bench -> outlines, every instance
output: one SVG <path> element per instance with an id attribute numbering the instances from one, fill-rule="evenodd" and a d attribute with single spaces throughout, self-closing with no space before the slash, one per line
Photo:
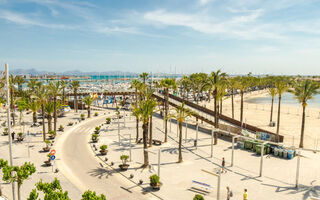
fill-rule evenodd
<path id="1" fill-rule="evenodd" d="M 197 181 L 192 180 L 192 185 L 198 187 L 202 189 L 209 190 L 213 190 L 213 187 L 208 184 Z"/>
<path id="2" fill-rule="evenodd" d="M 142 143 L 143 139 L 144 138 L 140 138 L 137 143 L 140 144 L 138 143 Z"/>
<path id="3" fill-rule="evenodd" d="M 162 143 L 162 141 L 158 140 L 152 140 L 153 144 L 156 145 L 161 145 Z"/>

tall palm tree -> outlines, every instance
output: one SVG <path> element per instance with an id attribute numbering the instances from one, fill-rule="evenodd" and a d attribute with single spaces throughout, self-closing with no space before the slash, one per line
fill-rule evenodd
<path id="1" fill-rule="evenodd" d="M 149 78 L 149 74 L 145 72 L 144 72 L 138 76 L 140 77 L 138 78 L 141 78 L 144 84 L 146 84 L 147 79 Z"/>
<path id="2" fill-rule="evenodd" d="M 130 87 L 135 89 L 135 105 L 137 108 L 138 102 L 138 90 L 141 86 L 141 82 L 137 80 L 133 80 L 131 83 L 131 86 Z M 137 113 L 133 113 L 133 114 L 136 118 L 136 143 L 138 142 L 139 134 L 139 115 L 138 117 Z"/>
<path id="3" fill-rule="evenodd" d="M 273 116 L 273 109 L 274 99 L 277 94 L 277 90 L 273 87 L 269 88 L 268 87 L 268 92 L 271 97 L 272 97 L 271 102 L 271 109 L 270 120 L 270 124 L 271 124 Z"/>
<path id="4" fill-rule="evenodd" d="M 40 84 L 37 85 L 36 95 L 35 93 L 37 100 L 41 106 L 42 119 L 43 133 L 43 141 L 47 140 L 46 139 L 45 122 L 45 109 L 44 107 L 47 101 L 48 94 L 47 93 L 46 87 Z"/>
<path id="5" fill-rule="evenodd" d="M 177 86 L 176 83 L 175 79 L 174 79 L 164 78 L 166 79 L 162 79 L 160 82 L 161 87 L 165 88 L 164 89 L 165 95 L 165 105 L 164 103 L 165 111 L 165 118 L 164 116 L 165 124 L 165 137 L 164 142 L 167 142 L 168 125 L 167 123 L 168 117 L 169 104 L 168 100 L 169 96 L 169 89 L 176 89 Z"/>
<path id="6" fill-rule="evenodd" d="M 27 103 L 25 99 L 19 99 L 17 102 L 18 109 L 20 113 L 19 122 L 19 123 L 21 127 L 21 123 L 23 116 L 23 111 L 27 109 Z"/>
<path id="7" fill-rule="evenodd" d="M 184 101 L 181 105 L 176 108 L 175 107 L 175 112 L 176 111 L 174 115 L 171 115 L 169 116 L 177 120 L 179 127 L 179 148 L 178 146 L 179 152 L 178 163 L 184 162 L 183 161 L 181 148 L 182 146 L 182 125 L 185 120 L 192 115 L 192 111 L 190 109 L 186 108 L 184 108 Z"/>
<path id="8" fill-rule="evenodd" d="M 28 83 L 27 84 L 28 89 L 29 87 L 29 91 L 34 92 L 36 91 L 36 89 L 38 82 L 36 79 L 30 79 Z"/>
<path id="9" fill-rule="evenodd" d="M 279 137 L 280 121 L 280 117 L 281 109 L 280 111 L 281 106 L 281 102 L 282 94 L 288 90 L 289 88 L 288 79 L 287 81 L 285 77 L 278 77 L 275 81 L 275 86 L 278 96 L 278 111 L 277 128 L 277 132 L 276 130 L 277 136 L 277 142 L 279 142 Z"/>
<path id="10" fill-rule="evenodd" d="M 74 93 L 75 103 L 74 108 L 75 106 L 75 111 L 78 112 L 78 102 L 77 95 L 77 91 L 80 86 L 80 82 L 76 80 L 73 80 L 70 85 L 71 85 L 72 88 Z"/>
<path id="11" fill-rule="evenodd" d="M 35 100 L 35 99 L 31 99 L 33 100 L 29 101 L 28 105 L 28 109 L 30 109 L 33 113 L 33 122 L 34 124 L 37 123 L 37 112 L 41 106 L 38 101 Z"/>
<path id="12" fill-rule="evenodd" d="M 236 80 L 240 83 L 238 84 L 238 88 L 240 91 L 240 98 L 241 96 L 240 105 L 240 117 L 241 127 L 243 124 L 243 119 L 244 103 L 244 94 L 248 89 L 251 85 L 250 73 L 248 76 L 236 77 Z"/>
<path id="13" fill-rule="evenodd" d="M 90 113 L 91 107 L 90 109 L 92 102 L 93 104 L 94 99 L 89 95 L 85 97 L 85 99 L 84 97 L 82 101 L 87 105 L 87 110 L 88 114 L 87 117 L 90 118 Z"/>
<path id="14" fill-rule="evenodd" d="M 47 101 L 47 102 L 44 107 L 45 108 L 46 116 L 47 114 L 48 126 L 48 132 L 52 131 L 52 115 L 54 112 L 54 103 L 51 101 Z"/>
<path id="15" fill-rule="evenodd" d="M 216 72 L 212 72 L 206 81 L 206 85 L 208 85 L 211 89 L 212 92 L 213 90 L 214 103 L 215 121 L 215 127 L 218 128 L 219 128 L 219 112 L 218 114 L 219 95 L 218 91 L 221 86 L 226 80 L 227 75 L 226 73 L 222 73 L 221 70 L 217 70 Z M 215 132 L 214 139 L 214 143 L 216 146 L 218 138 L 218 137 L 216 133 Z"/>
<path id="16" fill-rule="evenodd" d="M 24 78 L 21 76 L 16 76 L 15 79 L 15 81 L 18 86 L 18 91 L 21 92 L 22 90 L 22 85 L 26 82 Z"/>
<path id="17" fill-rule="evenodd" d="M 140 101 L 139 100 L 138 106 L 133 106 L 133 112 L 137 113 L 139 117 L 139 118 L 142 122 L 143 136 L 143 146 L 144 164 L 143 163 L 142 167 L 148 167 L 149 165 L 149 163 L 148 152 L 146 151 L 148 147 L 148 143 L 147 139 L 148 135 L 148 128 L 150 116 L 152 115 L 157 105 L 156 101 L 155 101 L 152 99 L 147 98 Z"/>
<path id="18" fill-rule="evenodd" d="M 62 100 L 64 106 L 65 104 L 65 90 L 67 86 L 67 82 L 63 80 L 61 80 L 60 83 L 60 87 L 62 91 Z"/>
<path id="19" fill-rule="evenodd" d="M 61 89 L 59 80 L 58 82 L 53 82 L 51 81 L 48 86 L 49 95 L 53 98 L 54 107 L 54 111 L 53 115 L 54 119 L 54 130 L 56 133 L 57 129 L 57 98 L 60 94 Z"/>
<path id="20" fill-rule="evenodd" d="M 317 82 L 307 79 L 308 80 L 299 81 L 293 85 L 294 89 L 295 90 L 289 90 L 290 92 L 294 94 L 296 99 L 302 104 L 303 111 L 302 116 L 302 122 L 301 131 L 300 142 L 299 147 L 302 148 L 304 147 L 304 139 L 305 119 L 305 112 L 308 100 L 313 99 L 314 95 L 319 94 L 319 85 Z"/>
<path id="21" fill-rule="evenodd" d="M 238 83 L 235 78 L 229 78 L 228 81 L 229 85 L 229 89 L 231 93 L 231 99 L 232 115 L 233 120 L 234 118 L 234 95 L 235 91 L 238 86 L 237 85 Z"/>
<path id="22" fill-rule="evenodd" d="M 194 73 L 189 76 L 190 82 L 190 86 L 192 90 L 194 98 L 194 99 L 198 105 L 199 101 L 199 98 L 200 92 L 201 94 L 207 85 L 207 83 L 208 75 L 205 73 Z"/>
<path id="23" fill-rule="evenodd" d="M 181 87 L 182 89 L 183 87 L 183 92 L 182 96 L 184 100 L 186 98 L 188 100 L 189 93 L 191 89 L 190 84 L 191 86 L 190 80 L 188 76 L 183 76 L 182 79 L 180 79 L 179 83 Z"/>

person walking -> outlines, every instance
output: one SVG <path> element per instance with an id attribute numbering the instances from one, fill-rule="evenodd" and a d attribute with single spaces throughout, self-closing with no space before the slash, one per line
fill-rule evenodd
<path id="1" fill-rule="evenodd" d="M 248 196 L 247 189 L 244 189 L 243 200 L 248 200 Z"/>
<path id="2" fill-rule="evenodd" d="M 227 196 L 226 200 L 230 200 L 231 195 L 230 194 L 230 188 L 228 187 L 226 187 L 227 192 Z"/>
<path id="3" fill-rule="evenodd" d="M 221 166 L 222 166 L 221 171 L 222 173 L 226 172 L 225 173 L 227 172 L 225 168 L 225 161 L 224 157 L 222 158 L 222 162 Z"/>
<path id="4" fill-rule="evenodd" d="M 12 137 L 12 141 L 14 141 L 15 136 L 15 132 L 13 131 L 11 135 Z"/>

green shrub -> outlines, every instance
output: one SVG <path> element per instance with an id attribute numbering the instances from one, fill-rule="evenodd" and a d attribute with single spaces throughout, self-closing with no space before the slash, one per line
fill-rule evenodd
<path id="1" fill-rule="evenodd" d="M 101 145 L 100 148 L 100 150 L 104 151 L 109 147 L 106 145 Z"/>
<path id="2" fill-rule="evenodd" d="M 157 185 L 160 181 L 160 179 L 158 175 L 155 174 L 149 177 L 150 181 L 150 184 L 153 185 Z"/>
<path id="3" fill-rule="evenodd" d="M 196 194 L 193 199 L 194 200 L 204 200 L 204 197 L 202 195 Z"/>
<path id="4" fill-rule="evenodd" d="M 107 118 L 106 119 L 107 122 L 111 122 L 111 118 L 109 117 Z"/>
<path id="5" fill-rule="evenodd" d="M 92 134 L 92 140 L 97 140 L 99 136 L 98 134 Z"/>
<path id="6" fill-rule="evenodd" d="M 80 116 L 81 119 L 84 119 L 85 117 L 84 113 L 83 115 L 82 113 Z"/>
<path id="7" fill-rule="evenodd" d="M 53 131 L 49 131 L 48 134 L 52 136 L 55 136 L 56 134 L 56 132 L 52 130 Z"/>
<path id="8" fill-rule="evenodd" d="M 127 164 L 126 163 L 129 158 L 129 156 L 127 155 L 121 155 L 120 158 L 122 160 L 123 164 Z"/>
<path id="9" fill-rule="evenodd" d="M 95 112 L 94 116 L 98 116 L 98 112 Z"/>
<path id="10" fill-rule="evenodd" d="M 96 128 L 95 126 L 95 131 L 100 131 L 101 127 L 97 126 Z"/>
<path id="11" fill-rule="evenodd" d="M 106 199 L 105 195 L 101 194 L 99 197 L 96 193 L 97 192 L 93 192 L 89 190 L 87 192 L 86 190 L 82 196 L 82 199 L 80 200 L 106 200 Z"/>
<path id="12" fill-rule="evenodd" d="M 24 134 L 21 132 L 19 132 L 18 135 L 19 137 L 23 137 Z"/>
<path id="13" fill-rule="evenodd" d="M 60 130 L 64 129 L 64 128 L 61 124 L 59 127 Z"/>

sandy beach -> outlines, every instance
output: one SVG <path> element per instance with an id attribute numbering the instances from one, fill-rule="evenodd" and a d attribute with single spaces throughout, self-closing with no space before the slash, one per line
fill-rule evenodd
<path id="1" fill-rule="evenodd" d="M 284 143 L 287 145 L 293 145 L 297 147 L 299 145 L 301 129 L 302 111 L 302 106 L 298 106 L 290 104 L 281 103 L 280 131 L 280 135 L 284 135 Z M 244 95 L 244 120 L 245 122 L 276 133 L 276 127 L 271 127 L 268 125 L 270 120 L 271 103 L 261 104 L 249 103 L 245 101 L 251 98 L 262 97 L 269 96 L 266 90 L 261 91 L 257 91 L 249 93 Z M 312 107 L 307 107 L 306 112 L 306 121 L 304 142 L 305 148 L 316 149 L 320 149 L 320 137 L 318 136 L 320 132 L 320 109 Z M 223 114 L 232 117 L 231 102 L 231 96 L 223 101 Z M 234 100 L 235 114 L 235 119 L 240 119 L 240 95 L 236 95 Z M 277 122 L 278 104 L 274 103 L 273 117 L 273 121 Z M 213 109 L 213 100 L 210 102 L 201 102 L 200 104 L 208 108 Z"/>

